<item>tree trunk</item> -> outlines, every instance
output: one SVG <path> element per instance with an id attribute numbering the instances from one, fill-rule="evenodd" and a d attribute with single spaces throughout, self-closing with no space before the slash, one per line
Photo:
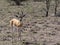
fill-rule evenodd
<path id="1" fill-rule="evenodd" d="M 55 0 L 55 17 L 57 12 L 58 0 Z"/>
<path id="2" fill-rule="evenodd" d="M 50 0 L 46 0 L 46 17 L 48 17 L 49 10 L 50 4 Z"/>

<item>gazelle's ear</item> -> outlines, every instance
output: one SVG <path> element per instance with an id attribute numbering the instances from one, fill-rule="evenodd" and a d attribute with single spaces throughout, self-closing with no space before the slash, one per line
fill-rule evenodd
<path id="1" fill-rule="evenodd" d="M 14 15 L 17 17 L 18 17 L 18 15 Z"/>
<path id="2" fill-rule="evenodd" d="M 25 15 L 22 16 L 25 17 Z"/>

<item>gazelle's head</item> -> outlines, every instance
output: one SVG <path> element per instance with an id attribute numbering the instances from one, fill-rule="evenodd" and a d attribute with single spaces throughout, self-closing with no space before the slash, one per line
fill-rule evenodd
<path id="1" fill-rule="evenodd" d="M 14 15 L 18 18 L 20 19 L 18 20 L 22 21 L 23 17 L 25 17 L 25 13 L 24 15 L 22 10 L 20 15 L 18 11 L 18 15 Z"/>

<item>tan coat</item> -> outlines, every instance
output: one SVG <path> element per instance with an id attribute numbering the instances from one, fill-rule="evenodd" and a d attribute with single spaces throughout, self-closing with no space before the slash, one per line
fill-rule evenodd
<path id="1" fill-rule="evenodd" d="M 12 26 L 21 27 L 22 26 L 22 22 L 21 22 L 17 19 L 14 18 L 10 20 L 10 25 Z"/>

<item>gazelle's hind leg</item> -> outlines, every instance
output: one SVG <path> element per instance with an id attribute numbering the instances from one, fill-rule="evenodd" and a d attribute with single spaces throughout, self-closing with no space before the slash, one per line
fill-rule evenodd
<path id="1" fill-rule="evenodd" d="M 14 29 L 13 25 L 13 21 L 11 22 L 10 23 L 12 31 L 12 45 L 14 45 L 13 42 L 13 27 Z"/>
<path id="2" fill-rule="evenodd" d="M 17 40 L 19 40 L 19 36 L 18 27 L 17 28 Z"/>

